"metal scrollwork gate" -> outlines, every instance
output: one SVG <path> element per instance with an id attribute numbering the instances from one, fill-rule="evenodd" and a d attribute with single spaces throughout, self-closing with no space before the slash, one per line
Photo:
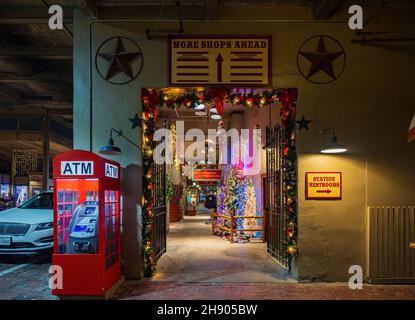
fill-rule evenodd
<path id="1" fill-rule="evenodd" d="M 153 174 L 152 178 L 153 192 L 153 197 L 154 201 L 153 206 L 153 249 L 157 260 L 166 252 L 166 233 L 167 229 L 166 222 L 167 224 L 166 217 L 167 212 L 166 197 L 166 165 L 163 160 L 163 164 L 156 164 L 154 161 L 152 170 Z"/>
<path id="2" fill-rule="evenodd" d="M 267 252 L 281 264 L 285 268 L 289 268 L 289 262 L 286 253 L 287 248 L 286 241 L 287 214 L 283 202 L 283 195 L 282 190 L 283 186 L 281 166 L 282 167 L 281 147 L 282 131 L 279 125 L 272 128 L 266 127 L 266 189 L 267 187 L 265 208 L 266 214 L 266 230 Z"/>

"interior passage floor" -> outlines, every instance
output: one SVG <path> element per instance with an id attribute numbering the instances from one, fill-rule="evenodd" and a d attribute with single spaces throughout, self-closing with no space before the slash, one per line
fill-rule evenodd
<path id="1" fill-rule="evenodd" d="M 206 282 L 210 283 L 221 282 L 243 282 L 247 283 L 258 282 L 264 283 L 286 281 L 289 274 L 267 255 L 265 243 L 233 243 L 211 234 L 211 224 L 207 222 L 209 215 L 199 215 L 192 217 L 185 217 L 181 222 L 170 224 L 170 231 L 167 238 L 167 252 L 161 258 L 158 264 L 157 273 L 152 280 L 167 282 Z"/>

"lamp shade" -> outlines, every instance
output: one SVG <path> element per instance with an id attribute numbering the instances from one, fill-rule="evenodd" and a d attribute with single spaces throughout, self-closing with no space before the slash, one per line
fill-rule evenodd
<path id="1" fill-rule="evenodd" d="M 109 138 L 108 145 L 106 145 L 101 147 L 99 152 L 100 154 L 109 155 L 118 155 L 122 153 L 121 149 L 115 146 L 112 137 Z"/>
<path id="2" fill-rule="evenodd" d="M 333 136 L 329 144 L 325 145 L 321 151 L 321 153 L 331 154 L 338 153 L 342 153 L 347 152 L 347 148 L 343 145 L 339 144 L 337 141 L 337 137 L 335 136 Z"/>

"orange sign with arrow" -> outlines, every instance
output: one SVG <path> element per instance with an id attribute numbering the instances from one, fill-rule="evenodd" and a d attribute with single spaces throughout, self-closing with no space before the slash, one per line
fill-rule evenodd
<path id="1" fill-rule="evenodd" d="M 306 199 L 330 199 L 334 200 L 342 198 L 342 172 L 307 172 L 305 181 L 306 185 Z"/>
<path id="2" fill-rule="evenodd" d="M 169 38 L 170 52 L 170 81 L 172 85 L 244 85 L 259 86 L 270 85 L 271 67 L 270 61 L 271 37 L 257 37 L 253 36 L 243 37 L 234 36 L 230 37 L 222 36 L 218 37 L 212 36 L 172 36 Z"/>

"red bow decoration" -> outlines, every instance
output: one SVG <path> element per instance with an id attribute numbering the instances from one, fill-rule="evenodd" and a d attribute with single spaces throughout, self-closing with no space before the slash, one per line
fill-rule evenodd
<path id="1" fill-rule="evenodd" d="M 150 94 L 148 90 L 146 89 L 142 89 L 142 99 L 144 106 L 144 111 L 147 112 L 150 105 Z"/>
<path id="2" fill-rule="evenodd" d="M 155 120 L 156 120 L 158 114 L 158 110 L 157 106 L 159 103 L 159 96 L 157 90 L 153 89 L 151 92 L 148 90 L 144 88 L 142 91 L 142 97 L 143 103 L 145 108 L 144 109 L 147 114 L 151 109 L 151 111 L 154 116 Z"/>
<path id="3" fill-rule="evenodd" d="M 157 106 L 159 102 L 159 96 L 156 90 L 154 88 L 151 93 L 151 100 L 152 110 L 154 115 L 155 121 L 156 121 L 158 114 L 158 110 Z"/>
<path id="4" fill-rule="evenodd" d="M 295 105 L 294 105 L 297 99 L 298 93 L 299 92 L 295 89 L 292 89 L 288 90 L 284 90 L 281 94 L 280 99 L 282 106 L 281 114 L 283 127 L 285 127 L 286 121 L 289 117 L 294 118 L 296 110 L 295 109 Z"/>
<path id="5" fill-rule="evenodd" d="M 224 100 L 227 96 L 228 94 L 226 89 L 224 88 L 211 88 L 210 91 L 210 93 L 215 102 L 215 106 L 218 114 L 222 116 L 223 116 L 224 110 Z"/>

